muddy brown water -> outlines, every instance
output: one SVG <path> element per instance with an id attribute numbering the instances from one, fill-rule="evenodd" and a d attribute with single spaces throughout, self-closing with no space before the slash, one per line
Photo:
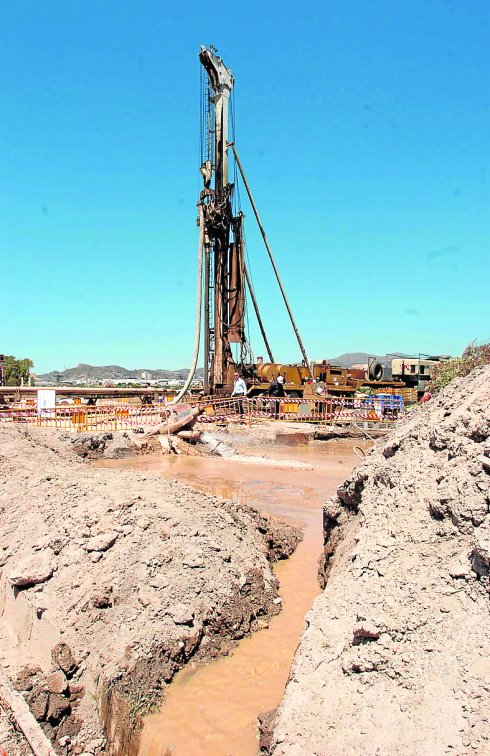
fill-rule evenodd
<path id="1" fill-rule="evenodd" d="M 320 590 L 317 579 L 317 565 L 322 546 L 322 506 L 359 461 L 352 450 L 355 445 L 367 451 L 368 443 L 342 440 L 307 444 L 255 447 L 247 451 L 255 458 L 259 455 L 269 458 L 268 464 L 233 463 L 226 459 L 188 456 L 142 457 L 104 462 L 103 466 L 159 472 L 165 477 L 186 482 L 196 488 L 247 504 L 263 511 L 288 517 L 303 525 L 304 538 L 291 558 L 277 564 L 274 570 L 280 582 L 282 613 L 271 619 L 268 627 L 241 641 L 231 654 L 206 665 L 189 665 L 177 674 L 168 689 L 165 702 L 159 712 L 146 717 L 138 756 L 229 756 L 251 756 L 258 751 L 257 715 L 279 705 L 287 681 L 292 660 L 305 621 L 304 617 Z M 308 467 L 288 469 L 288 461 L 306 463 Z M 248 449 L 240 449 L 242 457 Z"/>

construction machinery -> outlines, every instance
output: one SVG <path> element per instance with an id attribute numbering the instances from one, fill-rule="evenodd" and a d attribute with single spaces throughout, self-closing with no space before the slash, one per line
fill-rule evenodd
<path id="1" fill-rule="evenodd" d="M 391 363 L 391 373 L 394 380 L 402 381 L 407 386 L 417 388 L 419 393 L 423 393 L 432 377 L 432 373 L 434 368 L 439 362 L 450 359 L 450 355 L 436 355 L 420 354 L 417 356 L 409 356 L 405 355 L 401 357 L 395 356 Z"/>
<path id="2" fill-rule="evenodd" d="M 204 331 L 205 393 L 215 393 L 232 385 L 235 365 L 230 344 L 240 344 L 239 362 L 243 362 L 247 357 L 244 323 L 245 297 L 244 245 L 243 238 L 243 214 L 239 212 L 233 216 L 233 195 L 235 187 L 229 180 L 229 163 L 228 152 L 230 99 L 234 83 L 233 77 L 213 48 L 209 50 L 202 46 L 199 57 L 207 77 L 203 83 L 201 120 L 201 172 L 204 186 L 199 198 L 200 218 L 199 223 L 203 225 L 204 267 Z"/>
<path id="3" fill-rule="evenodd" d="M 216 48 L 202 46 L 199 55 L 201 66 L 201 103 L 200 168 L 203 184 L 198 203 L 198 219 L 199 233 L 195 335 L 193 360 L 188 378 L 174 401 L 179 401 L 189 388 L 196 369 L 201 338 L 204 346 L 204 394 L 229 396 L 232 388 L 234 371 L 239 370 L 247 382 L 249 396 L 265 393 L 277 375 L 282 375 L 288 395 L 302 396 L 316 390 L 316 384 L 321 383 L 321 391 L 344 396 L 352 395 L 360 386 L 375 383 L 386 388 L 404 386 L 403 382 L 386 381 L 381 365 L 370 366 L 366 373 L 356 374 L 338 366 L 330 365 L 326 360 L 310 363 L 281 280 L 271 249 L 234 141 L 233 89 L 234 81 L 232 73 L 217 54 Z M 244 238 L 244 215 L 237 200 L 237 180 L 240 175 L 269 257 L 302 358 L 300 363 L 285 365 L 274 360 L 245 259 Z M 252 303 L 268 357 L 268 363 L 254 356 L 246 335 L 245 322 L 247 294 Z"/>
<path id="4" fill-rule="evenodd" d="M 256 370 L 252 349 L 246 337 L 245 324 L 246 292 L 252 302 L 270 363 L 275 364 L 245 261 L 244 242 L 244 216 L 241 210 L 235 210 L 236 179 L 240 173 L 262 236 L 303 358 L 298 375 L 312 376 L 308 358 L 295 321 L 253 197 L 235 145 L 230 105 L 234 83 L 233 75 L 217 54 L 217 49 L 202 47 L 199 54 L 201 65 L 201 160 L 200 171 L 203 182 L 198 204 L 199 243 L 195 342 L 191 369 L 185 385 L 177 397 L 177 402 L 188 389 L 196 368 L 201 332 L 201 316 L 203 316 L 204 370 L 204 393 L 214 395 L 225 395 L 231 392 L 234 372 L 239 369 L 250 385 L 257 383 Z M 229 155 L 233 156 L 234 181 L 230 181 Z"/>

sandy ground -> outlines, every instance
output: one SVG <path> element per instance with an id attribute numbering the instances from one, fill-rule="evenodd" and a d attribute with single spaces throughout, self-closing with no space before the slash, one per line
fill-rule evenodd
<path id="1" fill-rule="evenodd" d="M 251 426 L 247 423 L 203 423 L 198 421 L 197 427 L 202 430 L 212 432 L 214 436 L 230 444 L 238 450 L 242 447 L 263 446 L 268 443 L 282 445 L 308 443 L 315 439 L 327 441 L 337 439 L 359 439 L 364 440 L 386 435 L 389 431 L 386 423 L 382 427 L 370 422 L 367 429 L 354 426 L 329 425 L 300 422 L 277 422 L 264 419 L 255 422 Z"/>
<path id="2" fill-rule="evenodd" d="M 490 488 L 490 365 L 452 383 L 437 399 L 413 412 L 390 436 L 379 443 L 324 509 L 325 556 L 322 571 L 327 586 L 307 616 L 307 626 L 296 654 L 285 695 L 276 717 L 272 737 L 263 739 L 264 751 L 275 756 L 358 754 L 365 756 L 468 754 L 490 754 L 490 634 L 489 611 L 490 536 L 489 496 Z"/>
<path id="3" fill-rule="evenodd" d="M 0 754 L 2 754 L 2 750 L 9 756 L 32 756 L 32 751 L 28 743 L 21 732 L 16 729 L 15 723 L 12 719 L 10 711 L 0 703 Z"/>
<path id="4" fill-rule="evenodd" d="M 37 719 L 60 753 L 103 753 L 106 744 L 100 728 L 97 708 L 106 726 L 111 752 L 129 754 L 138 746 L 132 730 L 137 730 L 141 715 L 160 699 L 173 674 L 190 660 L 213 658 L 256 627 L 261 619 L 277 612 L 277 582 L 271 570 L 271 560 L 290 554 L 298 541 L 298 529 L 239 504 L 234 504 L 155 474 L 92 468 L 73 453 L 73 445 L 61 433 L 4 427 L 0 437 L 0 569 L 0 659 L 4 671 L 24 695 Z M 115 453 L 114 439 L 105 439 L 110 451 Z"/>

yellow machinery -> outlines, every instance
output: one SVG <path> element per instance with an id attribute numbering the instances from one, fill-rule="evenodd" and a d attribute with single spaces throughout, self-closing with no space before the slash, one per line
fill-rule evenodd
<path id="1" fill-rule="evenodd" d="M 247 380 L 249 387 L 249 397 L 267 392 L 271 383 L 279 376 L 283 376 L 285 390 L 288 395 L 297 397 L 316 394 L 315 387 L 328 388 L 329 393 L 340 395 L 349 395 L 355 392 L 359 382 L 350 378 L 348 369 L 338 366 L 330 365 L 326 360 L 312 365 L 309 369 L 303 364 L 264 363 L 250 366 L 248 373 Z"/>
<path id="2" fill-rule="evenodd" d="M 352 396 L 360 387 L 368 387 L 374 390 L 402 390 L 407 384 L 398 378 L 392 379 L 383 379 L 383 375 L 377 378 L 371 377 L 369 371 L 354 370 L 329 364 L 327 360 L 312 363 L 309 369 L 303 364 L 265 363 L 247 366 L 245 371 L 247 384 L 249 387 L 248 396 L 255 396 L 267 393 L 271 383 L 279 376 L 284 377 L 284 386 L 287 396 L 294 397 L 318 396 L 318 390 L 327 390 L 329 395 L 338 396 Z"/>

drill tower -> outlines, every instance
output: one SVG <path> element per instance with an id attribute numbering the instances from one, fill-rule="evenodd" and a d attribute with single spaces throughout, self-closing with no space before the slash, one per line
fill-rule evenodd
<path id="1" fill-rule="evenodd" d="M 235 366 L 230 344 L 240 344 L 239 363 L 243 362 L 246 343 L 244 324 L 245 302 L 245 282 L 243 228 L 243 215 L 240 211 L 235 217 L 232 212 L 234 184 L 229 182 L 228 151 L 230 98 L 234 82 L 232 75 L 214 49 L 202 47 L 199 57 L 207 75 L 203 83 L 201 123 L 201 171 L 204 187 L 200 194 L 204 224 L 204 346 L 205 392 L 215 393 L 232 388 Z"/>

